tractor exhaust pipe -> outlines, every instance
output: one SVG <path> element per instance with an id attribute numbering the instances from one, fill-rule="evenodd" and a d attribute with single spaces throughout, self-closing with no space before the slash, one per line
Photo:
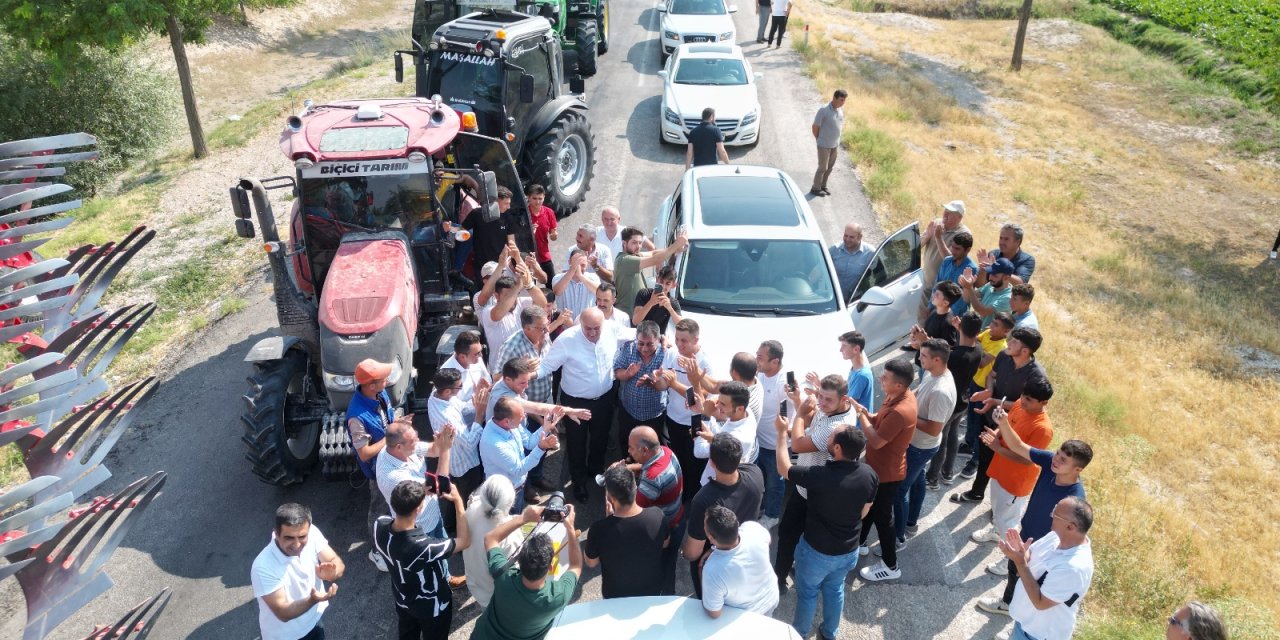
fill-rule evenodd
<path id="1" fill-rule="evenodd" d="M 273 294 L 280 330 L 283 335 L 298 337 L 314 360 L 319 361 L 319 340 L 317 306 L 298 289 L 294 275 L 290 271 L 290 263 L 286 258 L 286 251 L 272 251 L 267 253 L 272 274 Z M 240 180 L 240 186 L 251 194 L 253 206 L 264 243 L 279 243 L 280 239 L 276 227 L 276 222 L 266 189 L 258 179 L 245 178 Z"/>

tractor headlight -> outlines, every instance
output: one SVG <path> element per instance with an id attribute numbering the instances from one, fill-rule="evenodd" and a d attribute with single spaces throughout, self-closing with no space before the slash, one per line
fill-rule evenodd
<path id="1" fill-rule="evenodd" d="M 682 120 L 676 112 L 669 108 L 664 108 L 664 119 L 669 122 L 678 126 L 683 126 Z"/>
<path id="2" fill-rule="evenodd" d="M 355 387 L 355 381 L 353 375 L 343 375 L 333 374 L 323 370 L 322 375 L 324 384 L 327 389 L 331 389 L 339 391 L 352 391 Z M 397 372 L 393 367 L 393 376 Z"/>
<path id="3" fill-rule="evenodd" d="M 387 379 L 387 385 L 392 386 L 396 384 L 404 373 L 398 358 L 395 358 L 392 363 L 392 370 Z"/>
<path id="4" fill-rule="evenodd" d="M 663 31 L 663 37 L 669 40 L 673 40 L 680 41 L 680 36 L 678 33 L 671 31 Z"/>
<path id="5" fill-rule="evenodd" d="M 728 32 L 724 32 L 719 35 L 719 41 L 725 41 L 733 39 L 733 32 L 732 31 Z"/>

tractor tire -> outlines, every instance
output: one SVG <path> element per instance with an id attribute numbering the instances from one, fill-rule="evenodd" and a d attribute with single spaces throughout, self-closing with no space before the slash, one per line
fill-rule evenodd
<path id="1" fill-rule="evenodd" d="M 609 49 L 609 39 L 610 35 L 609 22 L 609 9 L 607 0 L 598 0 L 596 16 L 598 31 L 598 40 L 597 51 L 599 55 L 603 55 L 607 53 Z"/>
<path id="2" fill-rule="evenodd" d="M 306 355 L 299 351 L 290 351 L 281 359 L 255 363 L 255 373 L 247 380 L 249 389 L 243 397 L 247 409 L 241 418 L 244 433 L 242 439 L 247 449 L 245 456 L 252 466 L 253 473 L 266 483 L 281 486 L 288 486 L 301 483 L 318 458 L 321 425 L 318 421 L 300 428 L 291 436 L 284 425 L 286 404 L 291 393 L 300 396 L 302 383 L 308 374 Z"/>
<path id="3" fill-rule="evenodd" d="M 529 169 L 529 181 L 545 186 L 547 192 L 545 204 L 556 212 L 557 218 L 564 218 L 578 209 L 590 187 L 595 161 L 593 135 L 585 114 L 577 110 L 570 109 L 561 113 L 546 132 L 532 142 L 528 148 L 526 165 Z"/>
<path id="4" fill-rule="evenodd" d="M 579 73 L 586 77 L 594 76 L 597 72 L 597 58 L 599 34 L 597 22 L 595 16 L 580 16 L 577 22 L 574 35 L 574 47 L 577 53 Z"/>

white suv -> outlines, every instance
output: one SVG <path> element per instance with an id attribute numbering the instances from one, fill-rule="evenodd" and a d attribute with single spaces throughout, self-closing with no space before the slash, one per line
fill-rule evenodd
<path id="1" fill-rule="evenodd" d="M 664 14 L 661 21 L 660 32 L 661 43 L 660 56 L 661 62 L 665 64 L 668 57 L 678 46 L 685 43 L 734 42 L 736 38 L 736 29 L 731 15 L 737 11 L 737 5 L 725 5 L 725 0 L 664 0 L 657 9 Z"/>
<path id="2" fill-rule="evenodd" d="M 785 368 L 798 372 L 842 373 L 848 370 L 836 343 L 838 336 L 857 327 L 867 339 L 866 353 L 873 361 L 895 349 L 911 333 L 921 295 L 920 234 L 916 223 L 904 227 L 880 245 L 850 300 L 841 300 L 839 282 L 821 230 L 800 189 L 788 175 L 776 168 L 716 164 L 687 170 L 675 192 L 664 200 L 653 237 L 659 248 L 670 244 L 681 226 L 688 228 L 689 250 L 672 258 L 678 277 L 675 293 L 684 317 L 699 322 L 702 346 L 715 366 L 726 369 L 734 352 L 753 352 L 763 340 L 774 339 L 783 343 Z"/>

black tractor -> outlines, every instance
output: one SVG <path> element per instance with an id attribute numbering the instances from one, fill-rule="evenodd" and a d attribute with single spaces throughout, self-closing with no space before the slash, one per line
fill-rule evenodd
<path id="1" fill-rule="evenodd" d="M 433 31 L 426 31 L 432 21 L 414 21 L 413 49 L 395 53 L 396 80 L 403 80 L 403 55 L 411 55 L 416 69 L 416 94 L 421 97 L 439 98 L 467 120 L 474 116 L 479 134 L 505 140 L 524 182 L 541 184 L 547 190 L 546 204 L 562 219 L 578 209 L 590 187 L 595 162 L 593 134 L 588 120 L 582 76 L 567 74 L 558 36 L 547 19 L 513 12 L 486 10 L 446 22 Z"/>

